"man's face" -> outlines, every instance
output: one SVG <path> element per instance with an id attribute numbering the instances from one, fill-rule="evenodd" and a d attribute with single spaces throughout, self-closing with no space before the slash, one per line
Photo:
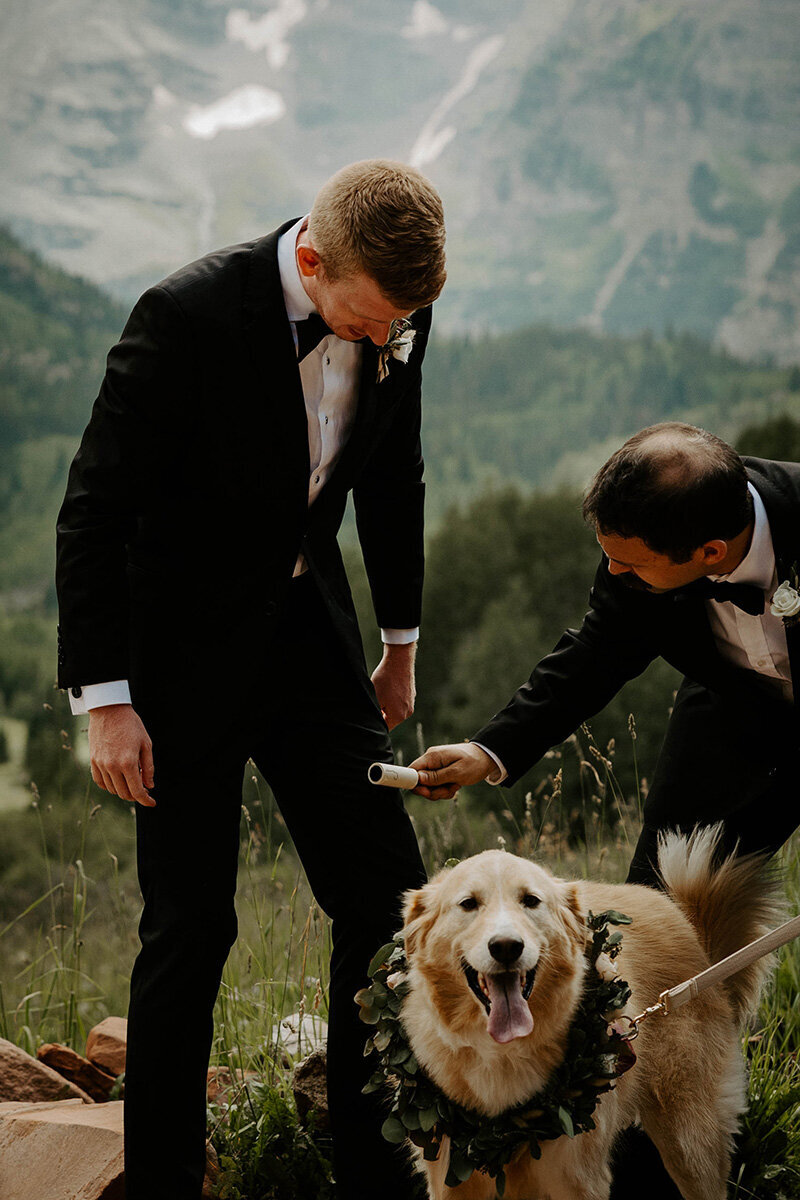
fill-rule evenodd
<path id="1" fill-rule="evenodd" d="M 646 585 L 645 590 L 660 593 L 684 586 L 714 571 L 719 556 L 716 551 L 708 552 L 716 543 L 698 547 L 687 562 L 677 563 L 668 556 L 653 551 L 639 537 L 627 538 L 597 531 L 597 540 L 608 559 L 608 567 L 610 574 L 617 576 L 631 575 Z"/>
<path id="2" fill-rule="evenodd" d="M 299 242 L 297 256 L 298 265 L 305 290 L 326 323 L 336 335 L 344 340 L 354 342 L 368 336 L 377 346 L 384 346 L 388 340 L 391 325 L 394 320 L 410 316 L 413 310 L 399 309 L 383 295 L 375 281 L 363 272 L 333 281 L 329 279 L 314 249 Z"/>
<path id="3" fill-rule="evenodd" d="M 357 341 L 368 336 L 376 346 L 383 346 L 389 339 L 390 326 L 394 320 L 409 316 L 411 311 L 398 309 L 383 296 L 374 280 L 362 273 L 357 275 L 331 282 L 323 275 L 317 278 L 317 295 L 315 301 L 317 308 L 324 320 L 337 336 L 347 341 Z"/>

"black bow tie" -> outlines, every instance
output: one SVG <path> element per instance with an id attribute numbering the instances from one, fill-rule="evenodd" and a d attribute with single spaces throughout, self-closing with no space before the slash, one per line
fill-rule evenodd
<path id="1" fill-rule="evenodd" d="M 321 340 L 333 332 L 318 313 L 312 312 L 306 319 L 296 322 L 295 326 L 298 340 L 298 362 L 300 362 L 315 349 Z"/>
<path id="2" fill-rule="evenodd" d="M 758 585 L 738 583 L 714 582 L 707 578 L 702 578 L 687 586 L 685 590 L 712 600 L 731 603 L 742 610 L 752 615 L 760 615 L 764 612 L 765 602 L 764 592 Z"/>

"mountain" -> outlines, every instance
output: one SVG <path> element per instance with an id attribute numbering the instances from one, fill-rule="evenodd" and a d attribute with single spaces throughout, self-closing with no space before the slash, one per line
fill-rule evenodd
<path id="1" fill-rule="evenodd" d="M 101 379 L 107 350 L 119 335 L 126 311 L 93 285 L 52 266 L 22 246 L 11 234 L 0 228 L 0 590 L 12 606 L 24 606 L 47 591 L 53 570 L 53 526 L 70 462 Z"/>
<path id="2" fill-rule="evenodd" d="M 6 7 L 0 44 L 0 104 L 5 152 L 0 170 L 0 220 L 71 272 L 86 276 L 129 302 L 143 286 L 216 245 L 250 238 L 306 207 L 319 182 L 342 162 L 379 154 L 415 161 L 439 184 L 448 212 L 450 277 L 436 320 L 452 332 L 511 330 L 542 321 L 612 332 L 690 330 L 748 358 L 772 353 L 781 363 L 800 359 L 800 8 L 794 0 L 516 0 L 492 6 L 473 0 L 251 0 L 241 8 L 216 0 L 31 0 Z"/>
<path id="3" fill-rule="evenodd" d="M 800 418 L 800 369 L 741 360 L 691 334 L 620 336 L 539 326 L 508 333 L 433 337 L 426 356 L 424 426 L 429 524 L 434 528 L 453 504 L 470 501 L 486 489 L 516 485 L 523 491 L 581 487 L 609 453 L 640 426 L 667 418 L 701 423 L 734 442 L 740 427 L 784 414 Z M 102 378 L 105 355 L 124 324 L 125 310 L 90 283 L 49 265 L 6 232 L 0 231 L 0 597 L 18 608 L 49 594 L 53 567 L 53 527 L 70 463 Z"/>

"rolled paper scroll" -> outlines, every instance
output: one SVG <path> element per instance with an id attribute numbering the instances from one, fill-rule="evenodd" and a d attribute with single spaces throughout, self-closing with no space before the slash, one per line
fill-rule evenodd
<path id="1" fill-rule="evenodd" d="M 368 770 L 368 777 L 371 783 L 389 787 L 409 789 L 416 787 L 419 781 L 419 776 L 417 771 L 411 768 L 376 762 L 371 765 Z"/>

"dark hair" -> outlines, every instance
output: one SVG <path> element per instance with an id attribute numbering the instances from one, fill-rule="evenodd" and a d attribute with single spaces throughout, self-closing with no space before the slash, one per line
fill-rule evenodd
<path id="1" fill-rule="evenodd" d="M 638 538 L 652 550 L 677 562 L 686 562 L 697 548 L 714 539 L 729 540 L 744 530 L 752 518 L 753 510 L 744 463 L 732 447 L 709 432 L 680 422 L 666 422 L 646 428 L 633 436 L 606 462 L 593 479 L 583 502 L 583 517 L 602 533 L 628 538 Z"/>

